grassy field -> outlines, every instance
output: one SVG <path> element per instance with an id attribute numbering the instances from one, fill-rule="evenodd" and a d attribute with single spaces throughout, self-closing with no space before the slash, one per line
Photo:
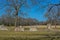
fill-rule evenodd
<path id="1" fill-rule="evenodd" d="M 14 27 L 8 27 L 9 31 L 0 31 L 0 40 L 60 40 L 60 32 L 59 31 L 55 31 L 47 30 L 47 28 L 45 32 L 45 30 L 34 32 L 24 31 L 26 32 L 16 32 L 14 31 Z M 44 26 L 39 29 L 44 28 L 47 26 Z M 58 27 L 57 29 L 59 29 Z"/>
<path id="2" fill-rule="evenodd" d="M 60 40 L 60 36 L 59 38 L 60 34 L 59 32 L 59 34 L 54 32 L 48 31 L 50 32 L 43 31 L 45 32 L 41 31 L 43 32 L 16 32 L 10 31 L 12 32 L 4 31 L 0 31 L 0 40 L 51 40 L 55 39 L 56 40 Z"/>

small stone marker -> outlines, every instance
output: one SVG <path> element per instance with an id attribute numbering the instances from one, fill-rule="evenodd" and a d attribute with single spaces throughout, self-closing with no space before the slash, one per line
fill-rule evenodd
<path id="1" fill-rule="evenodd" d="M 20 29 L 21 28 L 17 27 L 16 26 L 15 31 L 20 31 Z"/>
<path id="2" fill-rule="evenodd" d="M 9 29 L 4 26 L 5 25 L 0 25 L 0 30 L 7 30 Z"/>
<path id="3" fill-rule="evenodd" d="M 24 28 L 21 26 L 17 27 L 16 26 L 15 31 L 24 31 Z"/>
<path id="4" fill-rule="evenodd" d="M 51 24 L 49 24 L 51 23 L 47 24 L 47 28 L 50 29 L 51 29 Z"/>
<path id="5" fill-rule="evenodd" d="M 24 31 L 24 30 L 23 26 L 20 26 L 20 31 Z"/>
<path id="6" fill-rule="evenodd" d="M 36 27 L 34 26 L 33 25 L 30 29 L 30 31 L 38 31 Z"/>

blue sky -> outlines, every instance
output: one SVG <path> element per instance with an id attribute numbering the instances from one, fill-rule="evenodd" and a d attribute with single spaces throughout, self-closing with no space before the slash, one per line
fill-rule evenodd
<path id="1" fill-rule="evenodd" d="M 40 21 L 44 21 L 48 19 L 44 17 L 45 12 L 46 13 L 48 5 L 48 3 L 58 4 L 60 1 L 60 0 L 42 0 L 44 1 L 40 0 L 41 1 L 42 1 L 40 4 L 41 7 L 39 9 L 39 6 L 34 6 L 30 8 L 32 9 L 27 10 L 29 9 L 23 8 L 24 12 L 27 12 L 28 13 L 28 17 L 33 18 L 34 18 Z M 5 0 L 0 0 L 0 9 L 1 7 L 4 9 L 1 9 L 0 10 L 0 14 L 1 16 L 4 12 L 5 14 L 4 8 L 3 8 L 3 4 L 7 3 L 6 2 Z M 37 1 L 38 1 L 39 0 L 37 0 Z M 2 3 L 2 4 L 1 5 L 1 3 Z"/>

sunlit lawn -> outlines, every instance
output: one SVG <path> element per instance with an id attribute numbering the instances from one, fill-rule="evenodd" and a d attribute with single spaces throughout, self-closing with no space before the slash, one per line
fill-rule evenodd
<path id="1" fill-rule="evenodd" d="M 38 28 L 42 29 L 41 31 L 32 32 L 30 31 L 18 32 L 14 31 L 14 28 L 16 27 L 6 27 L 10 30 L 6 31 L 0 31 L 0 39 L 2 40 L 6 40 L 4 39 L 9 40 L 7 39 L 12 40 L 49 40 L 53 39 L 52 36 L 59 36 L 60 34 L 60 32 L 57 32 L 48 30 L 46 27 L 47 26 L 41 26 Z M 48 36 L 46 37 L 40 37 L 42 36 Z M 58 26 L 59 28 L 56 29 L 60 29 L 60 27 Z M 44 29 L 46 28 L 47 29 L 46 30 L 43 30 Z M 55 39 L 57 40 L 56 37 Z M 60 38 L 58 39 L 59 40 L 60 40 Z M 54 29 L 54 28 L 53 27 L 53 29 Z M 58 33 L 59 33 L 59 34 L 58 35 Z"/>
<path id="2" fill-rule="evenodd" d="M 6 31 L 0 31 L 0 37 L 13 37 L 26 36 L 34 36 L 47 35 L 53 35 L 57 33 L 49 30 L 48 30 L 45 25 L 42 26 L 41 24 L 40 29 L 42 29 L 42 30 L 40 31 L 34 32 L 26 31 L 22 32 L 18 32 L 14 31 L 14 28 L 16 27 L 10 26 L 7 28 L 10 30 Z M 46 28 L 44 31 L 43 29 Z"/>

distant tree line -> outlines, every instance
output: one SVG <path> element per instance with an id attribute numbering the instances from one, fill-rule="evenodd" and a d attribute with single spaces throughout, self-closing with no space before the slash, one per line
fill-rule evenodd
<path id="1" fill-rule="evenodd" d="M 14 25 L 15 21 L 15 17 L 10 14 L 6 14 L 8 13 L 1 15 L 0 18 L 0 25 L 4 24 L 5 25 L 10 26 L 14 26 L 15 24 Z M 18 17 L 17 26 L 22 25 L 22 26 L 25 25 L 35 25 L 39 24 L 39 21 L 37 19 L 29 18 Z"/>

